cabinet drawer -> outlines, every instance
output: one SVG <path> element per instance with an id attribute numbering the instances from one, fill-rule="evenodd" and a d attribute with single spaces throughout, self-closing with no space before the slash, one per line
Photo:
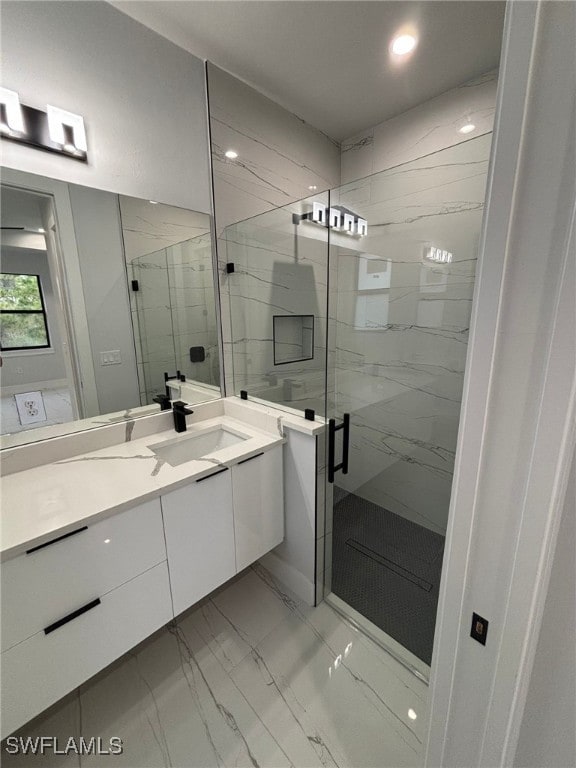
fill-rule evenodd
<path id="1" fill-rule="evenodd" d="M 4 651 L 38 632 L 56 620 L 95 598 L 101 596 L 166 559 L 160 504 L 158 498 L 85 527 L 80 525 L 76 533 L 2 563 L 0 569 L 2 608 L 1 646 Z"/>
<path id="2" fill-rule="evenodd" d="M 257 456 L 241 462 L 232 467 L 236 560 L 237 570 L 240 571 L 279 544 L 284 539 L 284 512 L 282 446 L 279 445 Z"/>
<path id="3" fill-rule="evenodd" d="M 185 487 L 161 497 L 174 610 L 176 616 L 236 574 L 232 501 L 231 474 L 229 470 L 217 470 L 214 474 L 196 481 Z"/>
<path id="4" fill-rule="evenodd" d="M 7 651 L 1 655 L 2 673 L 2 738 L 10 734 L 168 622 L 172 617 L 167 567 L 165 561 L 100 598 L 102 602 L 46 635 L 44 630 Z"/>

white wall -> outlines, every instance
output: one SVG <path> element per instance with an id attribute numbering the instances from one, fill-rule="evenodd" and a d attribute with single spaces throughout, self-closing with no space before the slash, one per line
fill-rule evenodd
<path id="1" fill-rule="evenodd" d="M 134 341 L 128 293 L 126 267 L 123 247 L 118 196 L 111 193 L 70 184 L 69 190 L 82 277 L 82 282 L 100 413 L 104 414 L 140 406 Z M 102 366 L 99 353 L 112 350 L 120 350 L 122 364 Z"/>
<path id="2" fill-rule="evenodd" d="M 573 461 L 551 574 L 538 643 L 514 764 L 518 768 L 569 768 L 576 765 L 576 561 L 576 454 Z"/>
<path id="3" fill-rule="evenodd" d="M 90 162 L 85 164 L 57 155 L 9 142 L 2 142 L 2 165 L 66 181 L 206 212 L 210 211 L 210 194 L 204 72 L 204 63 L 104 2 L 2 2 L 2 85 L 19 92 L 22 103 L 43 109 L 49 103 L 84 116 L 87 132 Z"/>

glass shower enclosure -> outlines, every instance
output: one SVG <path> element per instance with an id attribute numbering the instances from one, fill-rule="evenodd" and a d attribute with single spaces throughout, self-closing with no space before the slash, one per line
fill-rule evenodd
<path id="1" fill-rule="evenodd" d="M 207 233 L 132 259 L 127 266 L 130 286 L 130 302 L 135 341 L 141 405 L 151 404 L 154 397 L 165 390 L 164 372 L 168 372 L 173 378 L 179 370 L 189 382 L 193 382 L 203 399 L 211 399 L 220 396 L 219 380 L 218 331 L 216 318 L 212 269 L 212 248 L 211 235 Z M 196 358 L 190 353 L 196 348 L 203 353 Z"/>
<path id="2" fill-rule="evenodd" d="M 228 260 L 235 263 L 234 279 L 229 281 L 234 391 L 301 411 L 309 407 L 326 420 L 326 510 L 317 518 L 324 523 L 324 596 L 369 632 L 405 664 L 425 677 L 431 658 L 462 394 L 476 265 L 492 134 L 488 134 L 231 226 L 223 234 Z"/>

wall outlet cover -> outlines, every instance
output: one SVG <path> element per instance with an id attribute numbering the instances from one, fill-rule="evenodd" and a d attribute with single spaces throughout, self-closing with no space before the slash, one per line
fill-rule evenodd
<path id="1" fill-rule="evenodd" d="M 47 418 L 42 393 L 39 391 L 33 392 L 23 393 L 15 395 L 16 405 L 18 412 L 20 423 L 24 425 L 47 421 Z"/>

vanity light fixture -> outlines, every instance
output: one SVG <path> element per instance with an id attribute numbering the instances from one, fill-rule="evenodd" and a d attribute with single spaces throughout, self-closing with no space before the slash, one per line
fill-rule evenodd
<path id="1" fill-rule="evenodd" d="M 23 133 L 25 128 L 23 115 L 18 93 L 9 89 L 4 88 L 0 88 L 0 110 L 1 114 L 0 127 L 2 134 L 11 134 L 12 132 Z"/>
<path id="2" fill-rule="evenodd" d="M 50 138 L 54 143 L 62 145 L 63 150 L 68 153 L 73 154 L 87 151 L 87 143 L 83 117 L 51 105 L 47 105 L 48 128 Z"/>
<path id="3" fill-rule="evenodd" d="M 426 259 L 435 263 L 440 263 L 442 264 L 451 263 L 453 259 L 453 254 L 443 249 L 438 248 L 433 246 L 427 246 L 424 250 L 424 256 Z"/>
<path id="4" fill-rule="evenodd" d="M 232 160 L 237 158 L 238 157 L 238 153 L 236 151 L 232 150 L 227 150 L 225 153 L 225 157 Z"/>
<path id="5" fill-rule="evenodd" d="M 393 38 L 390 47 L 391 53 L 397 56 L 405 56 L 413 51 L 417 45 L 417 38 L 412 34 L 403 33 L 405 34 L 399 34 Z"/>
<path id="6" fill-rule="evenodd" d="M 32 147 L 64 155 L 83 162 L 87 162 L 87 141 L 83 117 L 51 105 L 46 105 L 46 112 L 36 108 L 21 104 L 18 93 L 7 88 L 0 88 L 0 132 L 2 139 L 25 144 Z"/>
<path id="7" fill-rule="evenodd" d="M 307 221 L 339 231 L 352 236 L 358 236 L 362 237 L 367 235 L 367 221 L 351 211 L 341 206 L 328 207 L 322 203 L 316 201 L 312 203 L 312 210 L 302 214 L 293 213 L 293 223 L 297 225 L 302 221 Z"/>

